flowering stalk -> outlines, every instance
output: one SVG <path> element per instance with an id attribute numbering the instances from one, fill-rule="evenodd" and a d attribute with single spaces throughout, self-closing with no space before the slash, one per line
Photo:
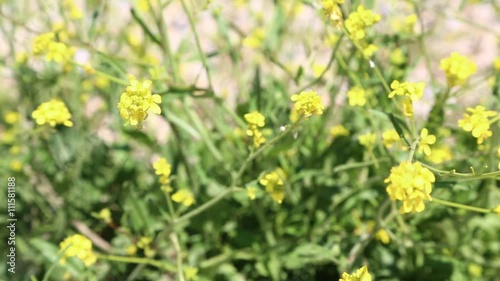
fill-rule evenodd
<path id="1" fill-rule="evenodd" d="M 482 208 L 478 207 L 471 206 L 463 204 L 452 202 L 440 199 L 434 197 L 432 201 L 439 204 L 452 207 L 466 210 L 471 211 L 482 213 L 493 213 L 493 210 L 489 209 Z"/>
<path id="2" fill-rule="evenodd" d="M 159 261 L 147 258 L 135 257 L 122 256 L 114 255 L 108 255 L 96 254 L 98 259 L 111 261 L 128 263 L 137 264 L 144 264 L 149 265 L 171 272 L 176 272 L 176 267 L 170 263 L 164 262 Z"/>

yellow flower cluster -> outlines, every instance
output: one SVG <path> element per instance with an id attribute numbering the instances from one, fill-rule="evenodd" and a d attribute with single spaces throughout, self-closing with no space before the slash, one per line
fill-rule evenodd
<path id="1" fill-rule="evenodd" d="M 262 28 L 257 28 L 249 35 L 243 39 L 243 45 L 250 48 L 256 49 L 261 47 L 265 39 L 266 34 L 264 29 Z"/>
<path id="2" fill-rule="evenodd" d="M 471 132 L 473 137 L 477 138 L 477 143 L 482 144 L 485 139 L 492 136 L 492 132 L 490 129 L 490 125 L 489 118 L 495 116 L 497 113 L 494 111 L 489 111 L 483 106 L 477 106 L 474 108 L 467 108 L 467 112 L 470 112 L 470 114 L 466 113 L 464 115 L 464 119 L 458 120 L 458 125 L 466 131 Z"/>
<path id="3" fill-rule="evenodd" d="M 262 114 L 257 111 L 253 111 L 244 115 L 244 120 L 248 123 L 248 127 L 246 131 L 247 136 L 252 137 L 254 146 L 257 148 L 267 140 L 263 137 L 263 133 L 258 129 L 265 126 L 265 118 Z"/>
<path id="4" fill-rule="evenodd" d="M 440 69 L 446 73 L 447 79 L 449 86 L 463 85 L 471 75 L 477 71 L 477 66 L 473 61 L 457 52 L 452 52 L 450 57 L 442 59 L 440 62 Z"/>
<path id="5" fill-rule="evenodd" d="M 364 267 L 359 268 L 355 273 L 351 274 L 344 272 L 339 280 L 340 281 L 370 281 L 373 279 L 372 278 L 369 272 L 367 266 L 362 266 Z"/>
<path id="6" fill-rule="evenodd" d="M 377 136 L 375 133 L 365 133 L 367 134 L 360 135 L 359 138 L 359 143 L 363 146 L 368 149 L 372 149 L 374 146 L 376 142 Z"/>
<path id="7" fill-rule="evenodd" d="M 186 206 L 190 206 L 194 204 L 195 202 L 195 200 L 193 194 L 189 190 L 185 189 L 181 189 L 179 190 L 171 196 L 171 199 L 175 202 L 180 203 Z"/>
<path id="8" fill-rule="evenodd" d="M 74 47 L 69 48 L 66 44 L 59 42 L 55 41 L 55 35 L 52 31 L 48 33 L 45 33 L 38 36 L 33 40 L 32 46 L 32 50 L 33 54 L 37 56 L 41 55 L 45 55 L 45 59 L 48 61 L 54 61 L 60 63 L 69 63 L 72 59 L 76 51 Z"/>
<path id="9" fill-rule="evenodd" d="M 364 106 L 366 103 L 367 102 L 365 94 L 365 90 L 360 87 L 357 87 L 357 86 L 350 89 L 347 94 L 349 99 L 349 105 L 352 106 Z"/>
<path id="10" fill-rule="evenodd" d="M 159 181 L 161 184 L 161 189 L 165 192 L 170 192 L 171 190 L 170 184 L 171 166 L 167 161 L 166 159 L 162 157 L 153 163 L 153 167 L 155 170 L 155 174 L 159 176 Z"/>
<path id="11" fill-rule="evenodd" d="M 347 136 L 349 135 L 349 131 L 342 125 L 335 125 L 337 126 L 333 126 L 330 130 L 330 134 L 334 137 L 343 136 Z"/>
<path id="12" fill-rule="evenodd" d="M 431 155 L 431 150 L 430 145 L 434 144 L 436 142 L 436 138 L 435 135 L 429 134 L 428 130 L 427 128 L 423 128 L 420 133 L 419 141 L 418 146 L 418 152 L 421 153 L 425 154 L 427 156 Z"/>
<path id="13" fill-rule="evenodd" d="M 389 149 L 396 143 L 399 143 L 400 147 L 402 147 L 403 149 L 404 146 L 399 135 L 395 129 L 390 129 L 392 130 L 387 130 L 382 133 L 382 141 L 385 147 Z"/>
<path id="14" fill-rule="evenodd" d="M 362 5 L 359 5 L 356 11 L 351 13 L 345 21 L 345 27 L 349 32 L 351 39 L 357 41 L 362 39 L 365 37 L 367 28 L 372 26 L 379 21 L 380 21 L 381 17 L 380 15 L 375 13 L 370 10 L 366 10 Z"/>
<path id="15" fill-rule="evenodd" d="M 76 257 L 82 261 L 88 267 L 95 263 L 98 257 L 92 251 L 92 243 L 89 239 L 82 235 L 76 234 L 68 237 L 59 244 L 60 248 L 64 253 L 62 258 L 60 262 L 61 264 L 65 264 L 67 258 Z"/>
<path id="16" fill-rule="evenodd" d="M 64 0 L 62 3 L 65 10 L 69 11 L 69 15 L 70 19 L 74 20 L 78 20 L 83 18 L 83 13 L 81 9 L 75 4 L 73 0 Z"/>
<path id="17" fill-rule="evenodd" d="M 43 103 L 38 106 L 37 109 L 32 112 L 32 116 L 35 120 L 38 125 L 48 124 L 53 127 L 59 124 L 69 127 L 73 127 L 73 122 L 70 120 L 71 114 L 65 104 L 65 103 L 57 99 L 53 99 Z"/>
<path id="18" fill-rule="evenodd" d="M 404 82 L 402 83 L 396 80 L 392 82 L 390 86 L 393 91 L 391 91 L 388 97 L 392 98 L 396 95 L 401 96 L 405 96 L 409 98 L 414 102 L 417 101 L 422 98 L 425 87 L 425 83 L 423 82 L 414 83 L 412 82 Z"/>
<path id="19" fill-rule="evenodd" d="M 343 18 L 341 10 L 339 6 L 339 4 L 341 4 L 345 2 L 345 0 L 321 0 L 321 3 L 325 16 L 332 21 L 333 25 L 337 27 L 337 28 L 341 28 L 342 24 L 342 18 Z"/>
<path id="20" fill-rule="evenodd" d="M 385 179 L 384 183 L 388 183 L 386 190 L 392 200 L 400 200 L 404 202 L 400 209 L 400 213 L 422 212 L 425 208 L 424 200 L 432 200 L 430 194 L 432 191 L 432 184 L 435 180 L 434 174 L 429 170 L 417 162 L 413 163 L 407 161 L 402 163 L 398 166 L 392 168 L 389 177 Z"/>
<path id="21" fill-rule="evenodd" d="M 151 93 L 151 89 L 152 81 L 150 80 L 139 81 L 135 79 L 131 79 L 130 84 L 121 95 L 120 101 L 117 106 L 120 111 L 120 115 L 132 125 L 135 126 L 145 121 L 148 115 L 148 111 L 157 114 L 161 114 L 161 109 L 158 104 L 162 102 L 161 96 Z"/>
<path id="22" fill-rule="evenodd" d="M 285 173 L 280 167 L 269 173 L 264 175 L 259 181 L 261 185 L 265 186 L 266 190 L 271 196 L 273 200 L 280 204 L 281 204 L 284 198 L 284 181 L 286 177 Z"/>
<path id="23" fill-rule="evenodd" d="M 306 118 L 312 115 L 319 115 L 323 114 L 324 106 L 322 103 L 321 98 L 316 92 L 311 90 L 312 91 L 303 91 L 297 95 L 292 95 L 291 100 L 295 102 L 294 108 L 298 115 L 305 116 Z"/>

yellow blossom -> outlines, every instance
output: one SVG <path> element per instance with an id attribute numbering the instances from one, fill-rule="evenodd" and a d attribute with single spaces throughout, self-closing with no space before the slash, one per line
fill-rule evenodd
<path id="1" fill-rule="evenodd" d="M 247 47 L 256 49 L 261 47 L 265 39 L 266 34 L 264 29 L 262 28 L 257 28 L 249 35 L 243 39 L 243 45 Z"/>
<path id="2" fill-rule="evenodd" d="M 248 196 L 250 200 L 255 200 L 256 196 L 257 188 L 255 187 L 248 187 L 246 191 L 247 191 L 247 196 Z"/>
<path id="3" fill-rule="evenodd" d="M 10 169 L 15 172 L 19 172 L 22 171 L 23 166 L 23 162 L 19 160 L 12 160 L 9 165 Z"/>
<path id="4" fill-rule="evenodd" d="M 127 86 L 125 92 L 122 93 L 120 100 L 117 106 L 120 111 L 120 115 L 129 122 L 133 126 L 140 124 L 147 118 L 149 110 L 150 111 L 155 114 L 161 114 L 161 109 L 158 104 L 162 102 L 161 96 L 157 94 L 152 94 L 151 89 L 152 81 L 150 80 L 139 81 L 131 78 L 129 86 Z"/>
<path id="5" fill-rule="evenodd" d="M 325 17 L 331 20 L 334 26 L 338 27 L 336 28 L 341 28 L 342 24 L 342 18 L 343 20 L 342 12 L 339 6 L 338 5 L 342 3 L 346 0 L 321 0 L 321 2 L 323 10 Z"/>
<path id="6" fill-rule="evenodd" d="M 305 116 L 306 118 L 312 115 L 319 115 L 323 114 L 324 106 L 322 103 L 321 98 L 315 91 L 309 90 L 311 91 L 303 91 L 297 95 L 292 95 L 291 100 L 295 102 L 294 108 L 296 112 L 300 115 Z"/>
<path id="7" fill-rule="evenodd" d="M 195 202 L 195 200 L 193 194 L 189 191 L 185 189 L 181 189 L 179 190 L 171 196 L 171 198 L 174 202 L 181 203 L 186 206 L 190 206 L 194 204 Z"/>
<path id="8" fill-rule="evenodd" d="M 155 174 L 159 176 L 159 181 L 162 185 L 162 188 L 166 188 L 170 185 L 171 165 L 167 162 L 166 158 L 162 157 L 153 163 L 153 167 L 155 170 Z"/>
<path id="9" fill-rule="evenodd" d="M 86 267 L 88 267 L 95 263 L 98 257 L 92 251 L 92 243 L 89 239 L 82 235 L 76 234 L 68 237 L 59 244 L 61 251 L 65 251 L 61 260 L 61 264 L 65 264 L 67 258 L 76 257 L 84 263 Z"/>
<path id="10" fill-rule="evenodd" d="M 100 219 L 102 219 L 105 223 L 109 223 L 108 224 L 112 222 L 111 213 L 110 209 L 109 208 L 105 208 L 101 210 L 98 215 Z"/>
<path id="11" fill-rule="evenodd" d="M 403 32 L 412 33 L 414 32 L 414 27 L 417 20 L 418 19 L 416 14 L 412 14 L 404 18 Z"/>
<path id="12" fill-rule="evenodd" d="M 414 109 L 412 100 L 408 97 L 405 97 L 403 101 L 403 112 L 406 117 L 412 117 L 414 113 Z"/>
<path id="13" fill-rule="evenodd" d="M 13 155 L 16 155 L 20 153 L 21 152 L 21 148 L 22 147 L 16 145 L 12 146 L 9 150 L 9 153 Z"/>
<path id="14" fill-rule="evenodd" d="M 363 52 L 362 50 L 363 56 L 364 56 L 368 58 L 372 57 L 374 53 L 378 51 L 378 47 L 376 45 L 372 44 L 368 44 L 368 45 L 363 47 Z"/>
<path id="15" fill-rule="evenodd" d="M 402 83 L 396 80 L 394 80 L 391 84 L 390 86 L 393 91 L 390 93 L 388 97 L 391 98 L 395 96 L 395 95 L 402 96 L 406 96 L 410 98 L 413 102 L 418 101 L 423 95 L 423 94 L 425 87 L 425 83 L 421 82 L 416 83 L 410 82 L 404 82 Z"/>
<path id="16" fill-rule="evenodd" d="M 432 151 L 431 155 L 426 156 L 426 159 L 436 164 L 440 164 L 444 162 L 448 161 L 452 159 L 451 149 L 447 146 L 440 146 L 432 149 Z"/>
<path id="17" fill-rule="evenodd" d="M 494 212 L 499 215 L 500 215 L 500 205 L 496 206 L 494 209 L 493 207 L 493 212 Z"/>
<path id="18" fill-rule="evenodd" d="M 78 20 L 83 18 L 83 13 L 81 9 L 72 1 L 74 0 L 64 0 L 63 3 L 63 7 L 67 10 L 69 11 L 69 15 L 70 19 L 74 20 Z"/>
<path id="19" fill-rule="evenodd" d="M 381 16 L 369 10 L 367 10 L 361 5 L 359 5 L 356 11 L 351 13 L 345 21 L 345 27 L 349 32 L 351 39 L 356 40 L 360 40 L 365 37 L 367 28 L 374 25 L 376 23 L 381 20 Z"/>
<path id="20" fill-rule="evenodd" d="M 373 279 L 368 271 L 368 270 L 367 266 L 362 266 L 364 267 L 359 268 L 355 273 L 351 274 L 344 272 L 339 280 L 340 281 L 370 281 Z"/>
<path id="21" fill-rule="evenodd" d="M 431 150 L 430 145 L 434 144 L 436 142 L 436 138 L 435 135 L 429 134 L 429 133 L 427 128 L 423 128 L 420 133 L 420 136 L 418 146 L 418 151 L 419 153 L 423 153 L 427 156 L 431 155 Z"/>
<path id="22" fill-rule="evenodd" d="M 315 63 L 312 65 L 312 69 L 314 77 L 316 78 L 320 77 L 322 73 L 326 70 L 326 65 L 322 64 Z"/>
<path id="23" fill-rule="evenodd" d="M 425 208 L 424 200 L 431 200 L 432 184 L 435 180 L 435 176 L 431 171 L 424 167 L 418 162 L 413 163 L 406 161 L 397 166 L 392 168 L 389 177 L 386 178 L 384 182 L 389 184 L 386 189 L 389 195 L 391 200 L 399 200 L 404 202 L 400 209 L 400 213 L 422 212 Z"/>
<path id="24" fill-rule="evenodd" d="M 376 142 L 377 136 L 375 133 L 365 133 L 367 134 L 360 135 L 359 138 L 359 143 L 363 146 L 368 149 L 372 149 L 374 146 Z"/>
<path id="25" fill-rule="evenodd" d="M 20 120 L 20 116 L 19 112 L 14 111 L 10 111 L 6 113 L 5 112 L 4 116 L 3 116 L 6 123 L 12 125 L 16 123 Z"/>
<path id="26" fill-rule="evenodd" d="M 364 106 L 366 103 L 367 102 L 365 94 L 365 90 L 359 87 L 355 86 L 349 90 L 347 94 L 349 99 L 349 105 L 352 106 Z"/>
<path id="27" fill-rule="evenodd" d="M 451 86 L 462 85 L 466 82 L 469 77 L 477 71 L 477 66 L 473 61 L 457 52 L 452 52 L 450 57 L 445 58 L 440 61 L 440 69 L 444 71 L 447 77 L 448 84 Z"/>
<path id="28" fill-rule="evenodd" d="M 194 280 L 192 281 L 198 280 L 198 275 L 197 277 L 198 272 L 198 268 L 189 266 L 184 268 L 184 276 L 187 281 Z"/>
<path id="29" fill-rule="evenodd" d="M 387 130 L 382 133 L 382 141 L 385 147 L 387 148 L 391 148 L 393 145 L 393 144 L 398 143 L 402 146 L 401 139 L 399 135 L 395 129 L 390 129 L 392 130 Z"/>
<path id="30" fill-rule="evenodd" d="M 273 171 L 269 173 L 264 175 L 259 181 L 261 185 L 265 186 L 266 190 L 271 196 L 273 200 L 280 204 L 281 204 L 284 198 L 284 181 L 286 177 L 285 172 L 280 168 L 278 168 Z"/>
<path id="31" fill-rule="evenodd" d="M 405 55 L 402 49 L 400 48 L 396 48 L 390 53 L 389 58 L 391 64 L 397 65 L 399 66 L 405 64 L 407 60 Z"/>
<path id="32" fill-rule="evenodd" d="M 73 122 L 70 120 L 71 114 L 65 104 L 61 101 L 56 99 L 51 100 L 43 103 L 38 106 L 37 109 L 32 112 L 32 116 L 35 120 L 38 125 L 48 124 L 53 127 L 59 124 L 69 127 L 73 127 Z"/>
<path id="33" fill-rule="evenodd" d="M 495 70 L 500 70 L 500 56 L 498 59 L 497 57 L 494 61 L 493 65 Z"/>
<path id="34" fill-rule="evenodd" d="M 330 134 L 334 137 L 343 136 L 347 136 L 349 135 L 349 131 L 342 125 L 335 125 L 337 126 L 333 126 L 330 130 Z"/>
<path id="35" fill-rule="evenodd" d="M 384 244 L 389 244 L 391 239 L 387 231 L 383 229 L 379 229 L 375 234 L 375 238 L 380 241 Z"/>
<path id="36" fill-rule="evenodd" d="M 53 41 L 56 35 L 52 32 L 48 32 L 50 33 L 45 33 L 38 36 L 34 38 L 32 45 L 32 51 L 34 55 L 40 55 L 46 52 L 49 46 Z"/>
<path id="37" fill-rule="evenodd" d="M 463 128 L 466 131 L 472 133 L 473 137 L 477 138 L 477 143 L 482 145 L 484 139 L 488 138 L 492 136 L 492 132 L 490 128 L 489 118 L 495 116 L 497 113 L 494 111 L 487 111 L 484 106 L 477 106 L 474 108 L 467 108 L 467 112 L 469 112 L 472 114 L 464 113 L 464 119 L 460 119 L 458 122 L 459 127 Z"/>
<path id="38" fill-rule="evenodd" d="M 266 139 L 265 138 L 262 132 L 258 129 L 265 126 L 265 118 L 262 114 L 257 111 L 253 111 L 244 115 L 244 120 L 248 123 L 248 127 L 246 131 L 247 136 L 253 137 L 253 143 L 256 148 L 260 147 L 260 145 L 264 143 Z"/>

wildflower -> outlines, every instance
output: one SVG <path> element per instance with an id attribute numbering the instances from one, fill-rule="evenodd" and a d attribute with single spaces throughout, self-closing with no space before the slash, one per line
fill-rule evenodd
<path id="1" fill-rule="evenodd" d="M 20 116 L 19 112 L 14 111 L 10 111 L 6 113 L 5 113 L 3 117 L 4 117 L 4 121 L 8 124 L 12 125 L 16 123 L 20 120 Z"/>
<path id="2" fill-rule="evenodd" d="M 259 181 L 261 185 L 265 186 L 266 190 L 271 196 L 273 200 L 280 204 L 281 204 L 284 198 L 284 181 L 286 176 L 284 172 L 280 167 L 269 173 L 264 175 Z"/>
<path id="3" fill-rule="evenodd" d="M 95 74 L 95 70 L 90 62 L 86 62 L 88 63 L 85 63 L 82 67 L 87 75 L 90 75 Z"/>
<path id="4" fill-rule="evenodd" d="M 452 159 L 451 149 L 447 146 L 441 146 L 432 149 L 432 154 L 427 156 L 426 155 L 426 159 L 436 164 L 440 164 L 444 162 L 448 161 Z"/>
<path id="5" fill-rule="evenodd" d="M 61 62 L 65 63 L 70 62 L 76 50 L 75 48 L 68 48 L 66 44 L 59 42 L 51 42 L 48 47 L 46 52 L 45 59 L 48 61 L 54 61 L 59 63 Z"/>
<path id="6" fill-rule="evenodd" d="M 333 126 L 330 130 L 330 134 L 334 137 L 343 136 L 347 136 L 349 135 L 349 131 L 342 125 L 335 125 L 337 126 Z"/>
<path id="7" fill-rule="evenodd" d="M 163 185 L 167 186 L 170 184 L 171 166 L 167 161 L 166 159 L 162 157 L 153 163 L 153 167 L 155 170 L 155 174 L 160 176 L 159 177 L 159 182 Z"/>
<path id="8" fill-rule="evenodd" d="M 405 64 L 407 60 L 406 61 L 406 57 L 404 54 L 403 50 L 400 48 L 396 48 L 390 53 L 389 58 L 391 64 L 400 66 L 401 65 Z"/>
<path id="9" fill-rule="evenodd" d="M 181 189 L 179 190 L 171 196 L 171 198 L 174 202 L 181 203 L 186 206 L 190 206 L 194 204 L 195 202 L 193 194 L 189 191 L 185 189 Z"/>
<path id="10" fill-rule="evenodd" d="M 405 32 L 409 33 L 413 33 L 415 24 L 417 20 L 417 15 L 413 14 L 409 15 L 410 16 L 405 17 L 403 26 L 402 31 Z"/>
<path id="11" fill-rule="evenodd" d="M 400 137 L 399 135 L 395 129 L 390 129 L 392 130 L 387 130 L 382 133 L 382 141 L 385 147 L 387 148 L 391 148 L 395 143 L 400 143 L 402 146 Z"/>
<path id="12" fill-rule="evenodd" d="M 359 268 L 355 273 L 351 274 L 344 272 L 339 280 L 340 281 L 371 281 L 372 279 L 371 275 L 369 274 L 367 266 L 362 266 L 364 267 Z"/>
<path id="13" fill-rule="evenodd" d="M 38 106 L 37 109 L 32 112 L 32 116 L 36 121 L 37 125 L 43 125 L 47 123 L 51 126 L 54 127 L 59 124 L 69 127 L 73 127 L 73 122 L 69 119 L 71 118 L 71 114 L 65 104 L 61 101 L 56 99 L 51 100 L 43 103 Z"/>
<path id="14" fill-rule="evenodd" d="M 500 215 L 500 205 L 496 206 L 494 209 L 493 207 L 493 212 L 494 212 L 499 215 Z"/>
<path id="15" fill-rule="evenodd" d="M 435 135 L 429 134 L 427 128 L 423 128 L 420 133 L 420 136 L 418 146 L 418 151 L 419 153 L 423 153 L 427 156 L 431 155 L 431 150 L 429 145 L 434 144 L 436 140 L 436 139 Z"/>
<path id="16" fill-rule="evenodd" d="M 388 98 L 392 98 L 396 95 L 401 96 L 406 96 L 410 98 L 413 102 L 418 100 L 423 96 L 423 92 L 425 88 L 425 83 L 421 82 L 415 83 L 410 82 L 406 82 L 400 83 L 400 82 L 396 80 L 392 82 L 390 86 L 393 91 L 389 94 Z"/>
<path id="17" fill-rule="evenodd" d="M 347 94 L 349 99 L 349 105 L 352 106 L 364 106 L 366 103 L 367 102 L 365 94 L 365 90 L 359 87 L 354 87 L 350 89 Z"/>
<path id="18" fill-rule="evenodd" d="M 343 3 L 346 1 L 344 0 L 321 0 L 321 2 L 323 10 L 325 17 L 326 17 L 332 21 L 333 25 L 337 27 L 337 28 L 341 28 L 343 16 L 340 8 L 338 5 Z"/>
<path id="19" fill-rule="evenodd" d="M 483 269 L 481 265 L 473 263 L 468 266 L 468 272 L 474 277 L 479 278 L 477 277 L 482 277 L 483 273 Z"/>
<path id="20" fill-rule="evenodd" d="M 56 35 L 52 32 L 48 32 L 50 33 L 45 33 L 38 36 L 34 38 L 32 45 L 32 51 L 34 55 L 40 55 L 46 52 L 49 46 L 53 41 Z"/>
<path id="21" fill-rule="evenodd" d="M 78 20 L 83 18 L 83 13 L 81 9 L 71 0 L 64 0 L 63 3 L 63 7 L 67 10 L 69 10 L 69 15 L 70 19 L 74 20 Z"/>
<path id="22" fill-rule="evenodd" d="M 98 257 L 92 252 L 92 243 L 89 239 L 82 235 L 76 234 L 68 237 L 59 244 L 60 248 L 64 253 L 62 258 L 60 262 L 61 264 L 65 264 L 66 258 L 75 257 L 79 259 L 84 263 L 86 267 L 88 267 L 95 263 Z"/>
<path id="23" fill-rule="evenodd" d="M 345 28 L 349 31 L 351 39 L 356 40 L 360 40 L 364 38 L 366 34 L 366 29 L 381 20 L 381 16 L 369 10 L 365 10 L 365 8 L 361 5 L 359 5 L 356 11 L 351 13 L 345 21 Z"/>
<path id="24" fill-rule="evenodd" d="M 21 148 L 22 147 L 16 145 L 12 146 L 9 150 L 9 153 L 13 155 L 16 155 L 20 153 L 21 152 Z"/>
<path id="25" fill-rule="evenodd" d="M 408 97 L 404 97 L 406 98 L 403 101 L 403 112 L 406 117 L 412 117 L 414 113 L 414 109 L 412 100 Z"/>
<path id="26" fill-rule="evenodd" d="M 247 195 L 250 200 L 255 200 L 257 191 L 257 188 L 255 187 L 249 187 L 245 190 L 247 191 Z"/>
<path id="27" fill-rule="evenodd" d="M 377 135 L 374 133 L 365 133 L 367 134 L 360 135 L 359 138 L 359 143 L 363 146 L 368 149 L 372 149 L 376 142 Z"/>
<path id="28" fill-rule="evenodd" d="M 249 35 L 243 39 L 243 45 L 247 47 L 256 49 L 261 47 L 265 39 L 266 34 L 264 29 L 262 28 L 257 28 Z"/>
<path id="29" fill-rule="evenodd" d="M 319 115 L 323 114 L 324 107 L 322 103 L 321 98 L 315 91 L 303 91 L 297 95 L 292 95 L 291 100 L 295 102 L 294 108 L 297 113 L 306 117 L 306 118 L 312 115 Z"/>
<path id="30" fill-rule="evenodd" d="M 400 209 L 400 213 L 422 212 L 425 208 L 424 200 L 432 200 L 430 194 L 432 191 L 432 184 L 435 180 L 434 174 L 429 170 L 417 162 L 413 163 L 406 161 L 397 166 L 392 168 L 389 177 L 386 178 L 384 182 L 389 184 L 386 189 L 389 195 L 391 200 L 400 200 L 404 202 Z"/>
<path id="31" fill-rule="evenodd" d="M 156 114 L 161 114 L 161 109 L 158 104 L 162 103 L 161 96 L 151 93 L 151 89 L 152 81 L 150 80 L 139 81 L 135 79 L 131 79 L 130 84 L 122 94 L 119 102 L 117 106 L 119 108 L 122 118 L 127 119 L 130 124 L 135 126 L 145 121 L 149 111 Z"/>
<path id="32" fill-rule="evenodd" d="M 494 117 L 497 113 L 494 111 L 487 111 L 484 106 L 477 106 L 474 108 L 467 108 L 467 112 L 469 112 L 472 114 L 464 113 L 464 119 L 458 120 L 458 125 L 466 131 L 472 133 L 473 137 L 477 138 L 477 143 L 482 144 L 485 139 L 492 136 L 492 132 L 490 129 L 489 117 Z"/>
<path id="33" fill-rule="evenodd" d="M 244 115 L 244 119 L 248 122 L 248 127 L 246 131 L 247 136 L 253 137 L 253 142 L 255 147 L 257 148 L 267 140 L 263 137 L 263 133 L 258 129 L 265 126 L 265 118 L 262 114 L 257 111 L 253 111 Z"/>
<path id="34" fill-rule="evenodd" d="M 28 60 L 28 54 L 24 51 L 20 51 L 15 54 L 15 63 L 19 65 L 26 64 Z"/>
<path id="35" fill-rule="evenodd" d="M 187 281 L 193 280 L 197 280 L 198 276 L 197 277 L 198 269 L 199 268 L 189 266 L 184 268 L 184 276 Z"/>
<path id="36" fill-rule="evenodd" d="M 500 56 L 498 59 L 497 57 L 494 61 L 493 65 L 495 70 L 500 70 Z"/>
<path id="37" fill-rule="evenodd" d="M 104 222 L 109 224 L 110 223 L 112 222 L 111 213 L 110 209 L 108 208 L 104 208 L 99 212 L 98 217 L 104 221 Z"/>
<path id="38" fill-rule="evenodd" d="M 366 45 L 368 46 L 363 47 L 363 51 L 362 52 L 364 56 L 368 58 L 372 57 L 375 52 L 378 51 L 378 47 L 377 46 L 373 44 Z"/>
<path id="39" fill-rule="evenodd" d="M 375 234 L 375 238 L 380 241 L 384 244 L 389 244 L 391 239 L 387 231 L 383 229 L 379 229 Z"/>
<path id="40" fill-rule="evenodd" d="M 9 167 L 12 171 L 17 172 L 18 172 L 22 171 L 23 165 L 23 163 L 19 160 L 14 160 L 10 161 Z"/>
<path id="41" fill-rule="evenodd" d="M 462 55 L 457 52 L 452 52 L 450 57 L 442 59 L 440 62 L 440 69 L 444 71 L 446 75 L 449 86 L 463 85 L 471 75 L 477 71 L 477 66 L 473 61 Z"/>
<path id="42" fill-rule="evenodd" d="M 321 76 L 326 69 L 326 65 L 322 64 L 315 63 L 312 65 L 312 69 L 314 77 L 317 78 Z"/>

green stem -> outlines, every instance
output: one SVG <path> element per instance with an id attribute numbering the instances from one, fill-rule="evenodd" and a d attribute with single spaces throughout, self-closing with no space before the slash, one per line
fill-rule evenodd
<path id="1" fill-rule="evenodd" d="M 149 38 L 154 42 L 160 46 L 162 46 L 162 42 L 153 34 L 149 28 L 142 19 L 137 13 L 134 8 L 131 8 L 131 13 L 134 20 L 138 22 L 138 23 L 144 31 Z"/>
<path id="2" fill-rule="evenodd" d="M 173 265 L 166 262 L 162 262 L 154 260 L 148 258 L 132 257 L 123 256 L 111 255 L 107 255 L 97 254 L 97 258 L 99 259 L 111 261 L 127 263 L 140 264 L 144 264 L 149 265 L 171 272 L 176 272 L 176 267 Z"/>
<path id="3" fill-rule="evenodd" d="M 154 12 L 152 8 L 151 11 L 154 15 L 157 27 L 160 33 L 161 42 L 162 43 L 158 45 L 161 47 L 164 54 L 165 55 L 172 73 L 174 83 L 179 83 L 180 79 L 177 69 L 176 61 L 173 55 L 171 48 L 169 37 L 167 31 L 167 24 L 164 19 L 163 14 L 163 9 L 160 9 L 157 16 Z"/>
<path id="4" fill-rule="evenodd" d="M 412 162 L 413 160 L 414 155 L 419 142 L 419 141 L 418 137 L 412 144 L 410 149 L 410 153 L 408 159 L 409 162 Z"/>
<path id="5" fill-rule="evenodd" d="M 182 251 L 181 252 L 180 244 L 178 238 L 177 233 L 173 232 L 170 234 L 170 238 L 174 246 L 175 252 L 176 250 L 177 266 L 177 272 L 179 277 L 179 281 L 185 281 L 183 270 Z"/>
<path id="6" fill-rule="evenodd" d="M 129 82 L 125 80 L 112 76 L 106 73 L 101 71 L 95 70 L 95 74 L 96 74 L 103 77 L 115 82 L 122 85 L 128 86 L 129 84 Z"/>
<path id="7" fill-rule="evenodd" d="M 426 164 L 422 162 L 420 162 L 423 166 L 436 173 L 440 175 L 440 176 L 444 176 L 457 177 L 463 180 L 477 180 L 489 178 L 493 178 L 499 176 L 500 176 L 500 171 L 497 171 L 480 174 L 472 173 L 459 173 L 454 170 L 448 171 L 438 169 Z"/>
<path id="8" fill-rule="evenodd" d="M 185 221 L 201 213 L 207 209 L 218 203 L 220 201 L 233 192 L 236 191 L 241 190 L 238 188 L 233 187 L 226 189 L 226 190 L 197 208 L 185 214 L 178 218 L 175 222 L 177 224 Z"/>
<path id="9" fill-rule="evenodd" d="M 443 205 L 466 210 L 471 211 L 482 213 L 491 213 L 492 211 L 491 209 L 487 209 L 478 207 L 471 206 L 453 202 L 448 201 L 436 198 L 432 198 L 432 202 L 434 202 Z"/>

